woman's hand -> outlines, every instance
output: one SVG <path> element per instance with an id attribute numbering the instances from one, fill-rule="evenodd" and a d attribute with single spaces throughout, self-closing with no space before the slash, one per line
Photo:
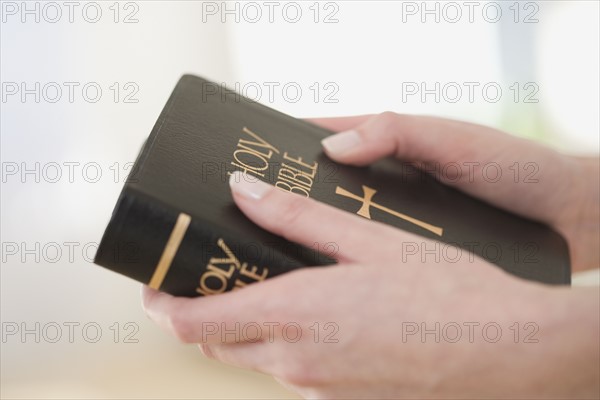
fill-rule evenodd
<path id="1" fill-rule="evenodd" d="M 143 305 L 151 318 L 185 342 L 198 343 L 205 355 L 233 365 L 266 372 L 305 397 L 345 398 L 452 397 L 571 397 L 599 396 L 599 313 L 598 290 L 550 287 L 518 279 L 462 250 L 460 259 L 450 262 L 445 259 L 402 254 L 400 243 L 414 242 L 434 249 L 435 242 L 284 191 L 236 173 L 231 180 L 233 198 L 241 210 L 258 225 L 289 240 L 307 245 L 335 242 L 339 247 L 337 266 L 301 269 L 233 292 L 197 299 L 179 298 L 144 288 Z M 428 143 L 419 143 L 416 132 L 398 125 L 398 130 L 414 132 L 411 139 L 401 139 L 391 127 L 395 116 L 386 114 L 368 119 L 359 128 L 359 134 L 346 134 L 346 138 L 324 142 L 329 155 L 345 162 L 364 164 L 391 153 L 422 162 L 433 162 L 435 156 L 442 162 L 492 160 L 508 166 L 513 157 L 503 155 L 502 148 L 515 156 L 519 146 L 532 146 L 526 154 L 539 163 L 539 183 L 534 188 L 512 183 L 529 209 L 510 196 L 509 181 L 502 184 L 454 183 L 460 188 L 496 204 L 524 214 L 530 209 L 536 219 L 558 221 L 576 217 L 551 217 L 572 197 L 547 193 L 547 201 L 534 205 L 545 198 L 539 187 L 555 190 L 545 167 L 562 174 L 556 163 L 575 169 L 578 163 L 543 148 L 490 131 L 486 143 L 473 130 L 485 128 L 437 120 L 410 120 L 414 130 L 419 122 Z M 352 120 L 328 120 L 323 123 L 342 130 L 355 124 Z M 487 148 L 480 154 L 470 144 L 472 140 Z M 441 129 L 457 131 L 454 143 Z M 357 145 L 360 150 L 352 150 L 347 137 Z M 580 184 L 563 182 L 573 188 Z M 442 158 L 450 152 L 454 158 Z"/>
<path id="2" fill-rule="evenodd" d="M 411 162 L 430 172 L 441 181 L 494 205 L 525 217 L 543 222 L 554 228 L 566 238 L 570 248 L 573 271 L 598 268 L 600 264 L 600 252 L 597 247 L 600 240 L 600 167 L 598 157 L 578 158 L 561 154 L 549 148 L 528 140 L 511 136 L 489 127 L 441 118 L 402 115 L 388 112 L 373 116 L 318 119 L 311 121 L 334 131 L 345 131 L 324 140 L 325 151 L 334 160 L 345 164 L 366 165 L 386 156 L 394 156 L 404 161 Z"/>

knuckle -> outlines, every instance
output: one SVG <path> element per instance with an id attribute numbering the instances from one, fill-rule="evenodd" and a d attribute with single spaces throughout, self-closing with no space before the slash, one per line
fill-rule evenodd
<path id="1" fill-rule="evenodd" d="M 375 117 L 374 124 L 376 129 L 385 132 L 395 131 L 401 123 L 402 119 L 401 115 L 391 111 L 385 111 Z"/>
<path id="2" fill-rule="evenodd" d="M 210 345 L 209 345 L 205 343 L 200 343 L 198 344 L 200 352 L 207 358 L 217 360 L 217 359 Z"/>
<path id="3" fill-rule="evenodd" d="M 288 383 L 293 386 L 304 387 L 309 387 L 318 385 L 324 382 L 320 375 L 316 366 L 301 358 L 292 362 L 288 362 L 286 366 L 280 374 L 280 379 Z"/>
<path id="4" fill-rule="evenodd" d="M 171 331 L 175 336 L 178 340 L 184 343 L 194 343 L 193 325 L 189 319 L 189 316 L 178 310 L 173 312 L 169 316 L 168 321 Z"/>
<path id="5" fill-rule="evenodd" d="M 277 218 L 279 222 L 278 225 L 280 226 L 283 233 L 296 226 L 297 222 L 300 222 L 306 208 L 309 204 L 307 199 L 302 197 L 299 195 L 290 196 L 280 203 Z"/>
<path id="6" fill-rule="evenodd" d="M 406 116 L 396 113 L 392 111 L 385 111 L 375 117 L 375 124 L 378 129 L 382 131 L 390 133 L 397 132 L 398 128 L 402 126 L 405 120 Z"/>
<path id="7" fill-rule="evenodd" d="M 287 358 L 284 365 L 279 366 L 277 377 L 290 385 L 299 387 L 308 388 L 322 387 L 340 379 L 340 374 L 335 372 L 330 363 L 323 359 L 324 354 L 323 351 L 314 351 L 314 349 L 303 347 L 301 351 L 294 351 L 293 356 Z"/>
<path id="8" fill-rule="evenodd" d="M 399 115 L 395 112 L 391 111 L 384 111 L 376 116 L 376 118 L 380 119 L 381 121 L 385 121 L 389 122 L 393 121 L 397 119 Z"/>
<path id="9" fill-rule="evenodd" d="M 260 321 L 276 324 L 275 327 L 277 337 L 281 336 L 281 331 L 289 322 L 296 322 L 303 325 L 305 315 L 310 316 L 314 314 L 314 308 L 308 303 L 296 300 L 303 296 L 309 288 L 320 288 L 324 285 L 319 278 L 320 275 L 315 276 L 314 271 L 316 267 L 300 268 L 292 270 L 274 278 L 260 283 L 260 285 L 250 285 L 243 290 L 255 290 L 269 293 L 269 298 L 280 299 L 277 301 L 265 301 L 262 297 L 256 302 L 249 305 L 250 309 L 260 309 Z"/>
<path id="10" fill-rule="evenodd" d="M 371 128 L 373 132 L 377 133 L 381 143 L 385 145 L 390 151 L 396 154 L 399 148 L 406 148 L 406 139 L 404 134 L 410 124 L 410 116 L 404 115 L 389 111 L 386 111 L 376 116 L 372 122 Z"/>

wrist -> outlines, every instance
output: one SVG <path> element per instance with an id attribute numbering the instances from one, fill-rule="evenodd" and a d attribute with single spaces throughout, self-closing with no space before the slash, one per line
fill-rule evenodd
<path id="1" fill-rule="evenodd" d="M 557 394 L 572 398 L 579 397 L 590 397 L 597 398 L 600 394 L 600 365 L 598 361 L 600 357 L 600 344 L 598 340 L 600 333 L 600 293 L 597 288 L 549 288 L 546 297 L 546 314 L 540 327 L 540 356 L 552 366 L 546 370 L 547 382 L 554 381 L 555 391 L 551 394 Z"/>
<path id="2" fill-rule="evenodd" d="M 560 287 L 552 287 L 526 283 L 525 296 L 517 296 L 524 305 L 512 317 L 521 322 L 519 341 L 515 340 L 511 337 L 504 342 L 493 365 L 502 365 L 506 368 L 501 380 L 511 389 L 504 397 L 569 398 L 599 398 L 599 368 L 600 346 L 598 339 L 600 332 L 600 310 L 599 293 L 596 288 L 586 288 L 576 289 Z M 533 323 L 527 330 L 523 329 L 526 322 Z"/>

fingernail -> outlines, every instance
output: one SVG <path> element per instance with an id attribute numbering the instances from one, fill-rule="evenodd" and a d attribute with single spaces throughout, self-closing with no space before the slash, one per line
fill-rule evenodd
<path id="1" fill-rule="evenodd" d="M 231 190 L 235 193 L 245 197 L 257 200 L 262 198 L 266 193 L 272 189 L 272 186 L 253 176 L 251 176 L 240 171 L 235 171 L 230 176 L 229 183 Z"/>
<path id="2" fill-rule="evenodd" d="M 358 132 L 353 130 L 349 130 L 335 134 L 326 138 L 322 140 L 322 144 L 328 154 L 336 155 L 340 155 L 345 153 L 354 148 L 360 144 L 361 140 L 360 136 Z"/>

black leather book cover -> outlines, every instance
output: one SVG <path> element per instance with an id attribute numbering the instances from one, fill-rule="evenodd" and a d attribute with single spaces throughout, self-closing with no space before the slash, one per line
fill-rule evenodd
<path id="1" fill-rule="evenodd" d="M 563 238 L 548 227 L 493 207 L 438 182 L 427 174 L 395 160 L 384 160 L 365 168 L 345 166 L 334 163 L 324 155 L 319 141 L 331 133 L 307 122 L 280 113 L 211 82 L 195 76 L 184 75 L 178 83 L 143 148 L 121 193 L 96 255 L 95 263 L 174 295 L 194 296 L 215 294 L 241 287 L 297 268 L 334 263 L 336 243 L 317 244 L 312 249 L 291 243 L 260 228 L 247 219 L 233 203 L 228 184 L 229 174 L 234 171 L 242 171 L 289 191 L 295 192 L 359 215 L 477 254 L 510 273 L 524 278 L 547 283 L 562 284 L 571 282 L 568 248 Z M 389 243 L 400 248 L 401 243 Z"/>

